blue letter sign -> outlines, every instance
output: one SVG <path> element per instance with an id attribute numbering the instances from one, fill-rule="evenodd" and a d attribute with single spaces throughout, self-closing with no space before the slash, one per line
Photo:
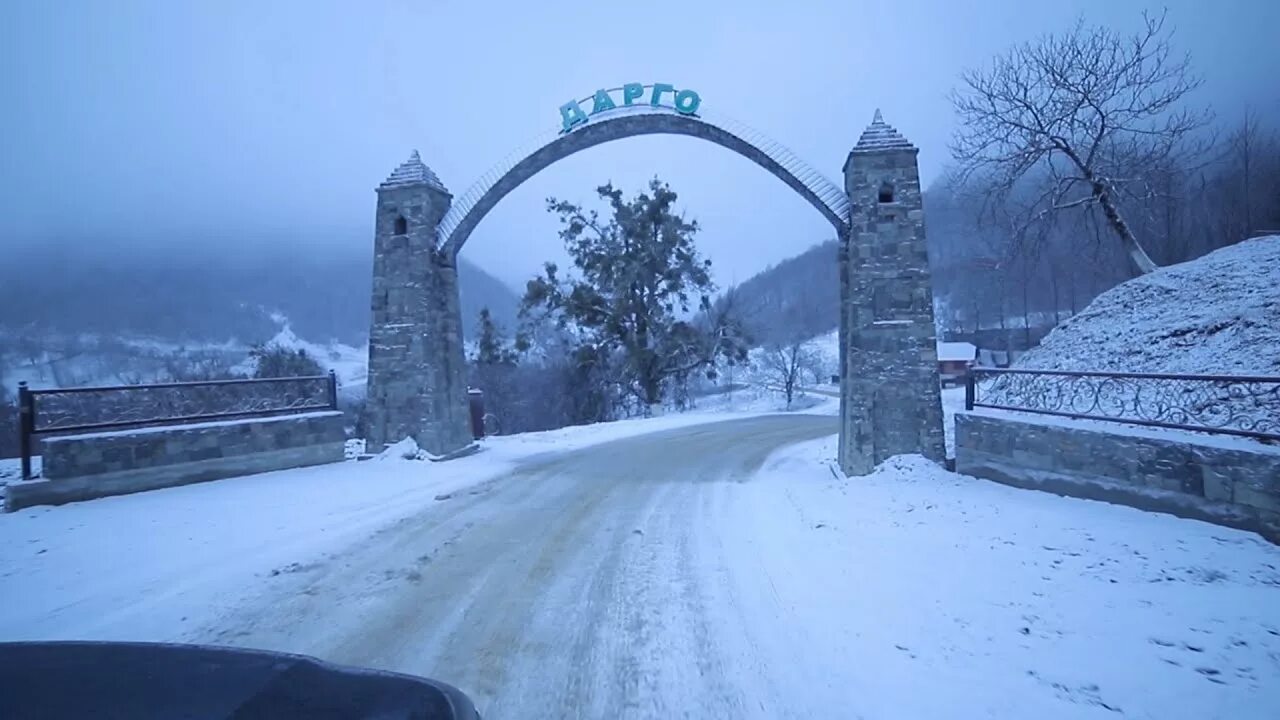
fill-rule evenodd
<path id="1" fill-rule="evenodd" d="M 688 115 L 695 114 L 700 104 L 700 97 L 696 91 L 689 89 L 684 89 L 675 94 L 675 106 L 678 112 Z"/>
<path id="2" fill-rule="evenodd" d="M 623 86 L 624 106 L 630 106 L 643 95 L 644 87 L 641 83 L 628 83 Z"/>
<path id="3" fill-rule="evenodd" d="M 593 106 L 592 115 L 609 110 L 615 109 L 616 105 L 606 90 L 600 89 L 595 93 Z"/>
<path id="4" fill-rule="evenodd" d="M 661 97 L 663 93 L 670 92 L 674 93 L 674 88 L 670 84 L 662 83 L 654 84 L 653 86 L 650 105 L 655 106 L 659 106 L 661 103 Z"/>
<path id="5" fill-rule="evenodd" d="M 567 132 L 576 125 L 587 122 L 587 117 L 580 106 L 577 101 L 570 101 L 560 107 L 563 125 L 563 131 Z"/>
<path id="6" fill-rule="evenodd" d="M 562 132 L 568 132 L 579 126 L 589 122 L 588 114 L 584 111 L 581 103 L 592 101 L 591 116 L 615 110 L 619 107 L 611 93 L 621 90 L 622 100 L 621 107 L 627 107 L 641 104 L 645 89 L 652 88 L 648 106 L 670 108 L 683 115 L 696 115 L 701 102 L 700 95 L 692 89 L 676 90 L 671 84 L 659 83 L 647 86 L 637 83 L 626 83 L 620 88 L 597 90 L 593 96 L 579 101 L 572 100 L 559 107 L 562 123 Z M 670 93 L 670 99 L 663 97 Z"/>

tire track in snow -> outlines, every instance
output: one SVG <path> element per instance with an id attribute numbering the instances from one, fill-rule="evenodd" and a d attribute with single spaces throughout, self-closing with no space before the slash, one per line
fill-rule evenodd
<path id="1" fill-rule="evenodd" d="M 727 718 L 759 715 L 743 703 L 759 690 L 744 691 L 711 616 L 720 612 L 705 575 L 725 562 L 699 535 L 717 489 L 745 481 L 777 447 L 835 432 L 834 418 L 772 415 L 627 438 L 528 463 L 506 475 L 382 529 L 323 566 L 272 579 L 271 590 L 204 633 L 220 641 L 308 653 L 338 662 L 373 666 L 441 678 L 466 690 L 488 718 L 583 717 L 644 718 L 674 715 Z"/>

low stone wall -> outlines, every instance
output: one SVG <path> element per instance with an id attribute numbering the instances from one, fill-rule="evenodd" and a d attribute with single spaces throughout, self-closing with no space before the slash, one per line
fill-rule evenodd
<path id="1" fill-rule="evenodd" d="M 333 410 L 303 414 L 43 438 L 42 479 L 8 485 L 4 509 L 11 511 L 32 505 L 57 504 L 276 470 L 342 461 L 345 455 L 342 413 Z"/>
<path id="2" fill-rule="evenodd" d="M 1280 544 L 1280 447 L 1235 438 L 1015 413 L 992 412 L 979 409 L 955 414 L 957 472 L 1020 487 L 1122 504 L 1252 531 Z"/>

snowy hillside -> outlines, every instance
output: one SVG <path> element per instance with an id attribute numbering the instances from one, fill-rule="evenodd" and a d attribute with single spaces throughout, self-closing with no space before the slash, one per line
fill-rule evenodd
<path id="1" fill-rule="evenodd" d="M 76 387 L 172 381 L 176 372 L 220 369 L 239 374 L 251 375 L 254 369 L 249 357 L 250 345 L 234 340 L 218 343 L 178 343 L 150 337 L 124 336 L 104 336 L 93 334 L 65 335 L 51 332 L 24 352 L 16 350 L 0 355 L 0 383 L 11 390 L 20 382 L 26 382 L 33 388 Z M 267 343 L 306 351 L 326 369 L 334 369 L 344 394 L 353 393 L 363 396 L 366 379 L 367 346 L 356 347 L 336 341 L 317 343 L 302 339 L 294 332 L 287 318 L 275 313 L 272 319 L 278 323 L 279 330 Z M 0 351 L 10 337 L 0 331 Z"/>
<path id="2" fill-rule="evenodd" d="M 32 388 L 77 387 L 92 385 L 111 385 L 170 380 L 177 363 L 184 367 L 224 367 L 232 365 L 247 357 L 248 346 L 233 340 L 222 342 L 179 342 L 148 336 L 84 333 L 72 334 L 50 331 L 40 334 L 17 335 L 0 329 L 0 383 L 12 392 L 19 382 L 27 382 Z"/>
<path id="3" fill-rule="evenodd" d="M 336 374 L 341 394 L 362 397 L 366 394 L 368 346 L 355 347 L 334 341 L 324 344 L 311 342 L 298 337 L 286 321 L 282 328 L 267 344 L 302 350 L 314 358 L 327 370 L 331 370 Z M 254 370 L 252 362 L 246 357 L 245 361 L 235 367 L 234 371 L 250 375 Z"/>
<path id="4" fill-rule="evenodd" d="M 733 303 L 749 334 L 760 344 L 786 342 L 797 329 L 803 337 L 814 336 L 836 327 L 839 319 L 839 281 L 836 240 L 828 240 L 762 271 L 732 288 Z M 720 307 L 729 300 L 723 295 L 716 303 Z"/>
<path id="5" fill-rule="evenodd" d="M 1186 373 L 1195 374 L 1247 374 L 1280 375 L 1280 235 L 1251 239 L 1181 264 L 1170 266 L 1121 284 L 1099 296 L 1081 312 L 1058 327 L 1017 363 L 1018 367 L 1037 369 Z"/>

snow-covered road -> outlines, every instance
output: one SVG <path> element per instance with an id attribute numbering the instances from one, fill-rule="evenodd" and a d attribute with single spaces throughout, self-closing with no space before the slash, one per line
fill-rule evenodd
<path id="1" fill-rule="evenodd" d="M 352 551 L 295 573 L 293 588 L 212 626 L 205 640 L 300 651 L 347 663 L 398 669 L 447 679 L 473 695 L 487 718 L 666 717 L 689 712 L 694 717 L 741 717 L 749 713 L 733 661 L 718 650 L 721 634 L 715 618 L 736 610 L 709 591 L 723 584 L 723 557 L 700 544 L 715 512 L 713 488 L 725 482 L 744 481 L 779 447 L 830 434 L 836 428 L 833 417 L 773 416 L 686 428 L 624 440 L 520 467 L 516 472 L 403 520 Z"/>
<path id="2" fill-rule="evenodd" d="M 1273 718 L 1280 703 L 1280 550 L 1250 534 L 1125 508 L 1025 491 L 958 476 L 917 458 L 895 458 L 866 479 L 835 476 L 833 417 L 772 415 L 697 425 L 678 417 L 494 441 L 480 456 L 442 464 L 390 460 L 280 473 L 19 513 L 0 518 L 0 639 L 90 637 L 201 642 L 287 650 L 444 679 L 468 691 L 487 718 L 1112 718 Z"/>

